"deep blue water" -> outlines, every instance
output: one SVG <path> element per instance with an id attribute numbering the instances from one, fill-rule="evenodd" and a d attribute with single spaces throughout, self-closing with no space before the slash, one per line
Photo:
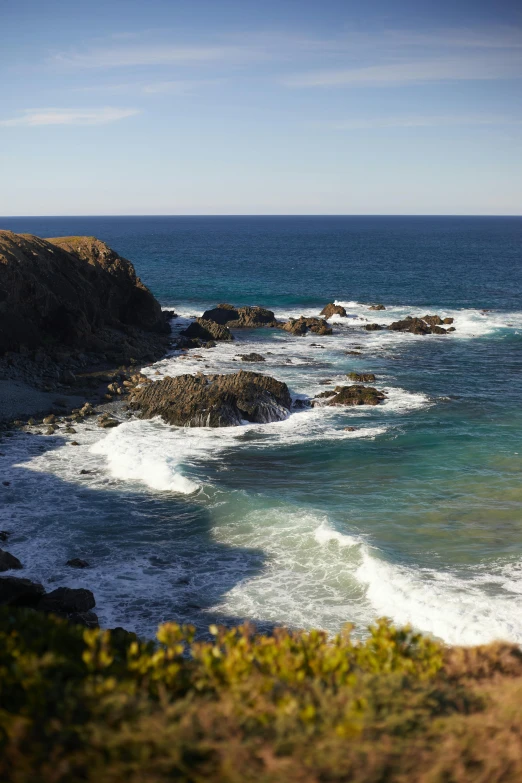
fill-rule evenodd
<path id="1" fill-rule="evenodd" d="M 60 566 L 68 556 L 86 556 L 94 567 L 74 577 L 97 594 L 101 620 L 150 633 L 160 619 L 188 619 L 203 627 L 207 621 L 250 618 L 262 624 L 320 625 L 332 630 L 351 619 L 361 627 L 382 613 L 451 641 L 473 642 L 503 636 L 522 641 L 522 491 L 521 487 L 522 267 L 522 218 L 428 217 L 114 217 L 106 218 L 0 218 L 0 227 L 45 236 L 93 234 L 130 259 L 164 306 L 175 306 L 185 319 L 220 301 L 270 306 L 279 316 L 317 313 L 330 300 L 342 301 L 350 317 L 333 322 L 334 336 L 297 338 L 275 330 L 236 333 L 236 342 L 184 358 L 173 356 L 149 370 L 153 377 L 184 372 L 230 372 L 240 368 L 236 356 L 254 349 L 267 357 L 260 370 L 287 382 L 295 395 L 312 396 L 354 370 L 375 372 L 377 386 L 388 391 L 388 401 L 378 408 L 294 413 L 286 423 L 218 430 L 177 430 L 158 423 L 128 421 L 107 435 L 92 429 L 79 433 L 81 448 L 68 449 L 64 439 L 16 438 L 7 457 L 12 482 L 4 516 L 16 533 L 11 551 L 31 562 L 32 573 L 40 579 L 71 584 L 71 576 Z M 422 315 L 428 312 L 454 316 L 456 329 L 452 335 L 421 337 L 362 329 L 367 320 L 386 324 L 408 314 Z M 89 480 L 79 479 L 79 470 L 87 465 L 95 472 Z M 386 304 L 383 314 L 368 311 L 372 301 Z M 345 353 L 361 345 L 360 356 Z"/>

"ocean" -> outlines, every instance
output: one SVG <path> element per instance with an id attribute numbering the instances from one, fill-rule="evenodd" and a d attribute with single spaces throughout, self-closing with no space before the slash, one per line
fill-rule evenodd
<path id="1" fill-rule="evenodd" d="M 219 429 L 176 429 L 157 421 L 128 420 L 108 433 L 89 423 L 78 427 L 79 448 L 69 448 L 65 436 L 43 437 L 19 433 L 1 445 L 0 466 L 2 489 L 1 528 L 12 531 L 8 549 L 26 564 L 24 575 L 47 584 L 93 589 L 102 626 L 121 626 L 151 637 L 161 621 L 191 622 L 202 631 L 212 622 L 235 623 L 248 619 L 265 631 L 278 624 L 335 631 L 351 621 L 360 636 L 376 617 L 386 616 L 451 643 L 473 644 L 501 638 L 522 643 L 522 298 L 522 218 L 478 217 L 302 217 L 132 217 L 2 218 L 0 228 L 42 236 L 95 235 L 129 259 L 164 307 L 176 308 L 175 332 L 215 303 L 259 304 L 274 310 L 278 318 L 317 314 L 331 300 L 345 306 L 348 317 L 332 317 L 333 335 L 296 337 L 276 329 L 236 331 L 234 342 L 190 353 L 188 358 L 170 355 L 145 370 L 153 379 L 189 372 L 234 372 L 246 366 L 287 382 L 295 398 L 305 398 L 346 380 L 347 372 L 374 372 L 388 399 L 377 407 L 298 409 L 284 422 Z M 365 322 L 388 324 L 402 317 L 429 313 L 454 317 L 455 332 L 444 336 L 364 331 Z M 243 365 L 237 356 L 254 351 L 266 356 L 263 365 Z M 92 567 L 78 572 L 64 566 L 70 557 L 87 558 Z M 383 312 L 368 311 L 372 302 L 386 305 Z"/>

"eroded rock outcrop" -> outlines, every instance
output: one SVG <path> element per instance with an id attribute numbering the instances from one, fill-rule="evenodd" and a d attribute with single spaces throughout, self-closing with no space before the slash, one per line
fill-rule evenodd
<path id="1" fill-rule="evenodd" d="M 348 316 L 345 308 L 332 302 L 326 305 L 320 313 L 320 315 L 325 317 L 326 319 L 330 318 L 334 314 L 344 317 Z"/>
<path id="2" fill-rule="evenodd" d="M 181 334 L 185 337 L 202 341 L 229 341 L 234 339 L 228 327 L 221 324 L 215 321 L 201 317 L 192 322 Z"/>
<path id="3" fill-rule="evenodd" d="M 386 399 L 386 394 L 373 387 L 369 387 L 360 385 L 352 385 L 350 386 L 338 386 L 332 391 L 326 391 L 317 396 L 317 398 L 326 398 L 325 402 L 320 404 L 331 406 L 344 406 L 377 405 Z"/>
<path id="4" fill-rule="evenodd" d="M 261 373 L 243 371 L 227 375 L 182 375 L 174 378 L 168 377 L 135 391 L 129 405 L 144 418 L 160 417 L 171 425 L 197 427 L 222 427 L 239 425 L 244 421 L 264 423 L 282 420 L 288 416 L 291 405 L 291 398 L 287 385 Z"/>
<path id="5" fill-rule="evenodd" d="M 376 378 L 374 373 L 362 373 L 350 372 L 347 377 L 351 380 L 360 383 L 375 382 Z"/>
<path id="6" fill-rule="evenodd" d="M 422 319 L 415 317 L 409 316 L 404 319 L 394 322 L 388 326 L 388 330 L 407 332 L 418 335 L 435 334 L 447 334 L 446 330 L 438 325 L 443 320 L 437 315 L 426 316 Z"/>
<path id="7" fill-rule="evenodd" d="M 333 331 L 324 319 L 320 318 L 302 316 L 298 319 L 291 318 L 288 322 L 284 323 L 281 328 L 288 332 L 297 336 L 303 336 L 309 331 L 320 336 L 331 335 Z"/>
<path id="8" fill-rule="evenodd" d="M 272 327 L 277 325 L 274 312 L 265 308 L 258 306 L 249 306 L 235 307 L 229 304 L 220 304 L 215 308 L 208 310 L 203 313 L 203 318 L 231 328 L 251 328 Z"/>
<path id="9" fill-rule="evenodd" d="M 160 355 L 167 346 L 169 330 L 167 320 L 154 296 L 137 276 L 131 262 L 120 256 L 104 243 L 92 237 L 64 237 L 45 240 L 32 235 L 0 230 L 0 355 L 6 352 L 62 346 L 100 354 L 105 353 L 123 358 Z"/>

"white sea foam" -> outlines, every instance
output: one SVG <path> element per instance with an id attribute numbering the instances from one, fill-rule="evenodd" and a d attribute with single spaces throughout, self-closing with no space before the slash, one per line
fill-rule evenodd
<path id="1" fill-rule="evenodd" d="M 392 564 L 373 555 L 369 549 L 362 549 L 362 563 L 355 575 L 366 588 L 366 595 L 378 614 L 390 617 L 398 624 L 411 624 L 416 628 L 434 635 L 451 644 L 476 644 L 501 639 L 522 643 L 522 607 L 520 599 L 520 581 L 516 593 L 512 590 L 491 591 L 484 583 L 495 582 L 495 575 L 470 570 L 469 579 L 448 572 Z"/>
<path id="2" fill-rule="evenodd" d="M 481 337 L 503 329 L 522 330 L 522 311 L 511 312 L 489 311 L 474 309 L 450 309 L 438 306 L 387 305 L 385 311 L 370 311 L 368 305 L 353 301 L 335 301 L 347 310 L 347 317 L 333 316 L 329 319 L 332 323 L 353 325 L 354 320 L 362 325 L 375 322 L 387 326 L 395 321 L 403 319 L 410 315 L 416 317 L 421 317 L 427 314 L 439 314 L 442 318 L 452 317 L 454 321 L 455 332 L 451 333 L 452 338 L 468 338 Z M 398 339 L 423 339 L 423 336 L 410 335 L 409 333 L 376 333 L 370 333 L 373 338 Z"/>

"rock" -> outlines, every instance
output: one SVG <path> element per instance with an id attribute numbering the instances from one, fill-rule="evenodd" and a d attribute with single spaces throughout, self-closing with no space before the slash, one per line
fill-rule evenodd
<path id="1" fill-rule="evenodd" d="M 106 413 L 99 417 L 97 422 L 98 426 L 102 428 L 111 428 L 119 426 L 120 422 L 109 414 Z"/>
<path id="2" fill-rule="evenodd" d="M 77 430 L 71 426 L 67 426 L 64 431 L 68 434 L 76 434 L 77 432 Z"/>
<path id="3" fill-rule="evenodd" d="M 256 306 L 249 306 L 237 307 L 227 304 L 221 304 L 214 308 L 204 312 L 202 318 L 210 320 L 222 325 L 226 325 L 230 328 L 252 328 L 271 327 L 276 325 L 276 321 L 274 312 L 262 307 Z"/>
<path id="4" fill-rule="evenodd" d="M 376 406 L 386 398 L 386 394 L 372 387 L 357 385 L 351 386 L 336 386 L 334 394 L 325 404 L 329 406 L 350 406 L 369 405 Z"/>
<path id="5" fill-rule="evenodd" d="M 252 352 L 252 353 L 245 355 L 240 355 L 241 360 L 247 362 L 265 362 L 265 358 L 261 355 L 257 353 Z"/>
<path id="6" fill-rule="evenodd" d="M 6 542 L 9 537 L 9 535 L 10 535 L 8 531 L 0 531 L 0 541 Z"/>
<path id="7" fill-rule="evenodd" d="M 335 395 L 337 393 L 333 390 L 325 390 L 325 391 L 318 393 L 315 397 L 315 399 L 319 399 L 331 397 Z"/>
<path id="8" fill-rule="evenodd" d="M 328 303 L 319 314 L 327 319 L 328 319 L 335 314 L 345 317 L 348 315 L 344 307 L 337 305 L 334 303 Z"/>
<path id="9" fill-rule="evenodd" d="M 16 577 L 0 577 L 0 605 L 8 605 L 28 607 L 35 607 L 41 599 L 45 592 L 44 588 L 41 584 L 33 582 L 28 579 Z"/>
<path id="10" fill-rule="evenodd" d="M 300 410 L 305 409 L 310 407 L 310 400 L 296 399 L 293 403 L 292 407 L 297 410 Z"/>
<path id="11" fill-rule="evenodd" d="M 452 332 L 456 331 L 455 327 L 451 326 L 452 327 L 448 328 L 447 332 Z"/>
<path id="12" fill-rule="evenodd" d="M 76 441 L 71 441 L 70 444 L 72 446 L 79 446 L 80 444 Z"/>
<path id="13" fill-rule="evenodd" d="M 3 481 L 2 484 L 4 486 L 10 486 L 11 484 L 11 482 L 6 480 L 7 481 Z"/>
<path id="14" fill-rule="evenodd" d="M 98 628 L 99 626 L 98 616 L 93 611 L 88 611 L 85 612 L 57 613 L 62 616 L 64 616 L 72 624 L 81 625 L 87 628 Z"/>
<path id="15" fill-rule="evenodd" d="M 190 339 L 197 339 L 205 341 L 229 341 L 234 339 L 230 331 L 226 326 L 219 324 L 214 321 L 202 318 L 198 318 L 188 326 L 181 334 Z"/>
<path id="16" fill-rule="evenodd" d="M 307 318 L 307 317 L 302 316 L 298 319 L 291 319 L 287 322 L 282 324 L 281 328 L 297 336 L 303 336 L 309 331 L 315 334 L 323 336 L 326 335 L 331 335 L 333 330 L 324 319 L 312 317 Z"/>
<path id="17" fill-rule="evenodd" d="M 322 385 L 326 385 L 332 383 L 332 379 L 328 378 L 324 378 L 317 381 Z"/>
<path id="18" fill-rule="evenodd" d="M 443 319 L 442 323 L 445 325 L 450 325 L 454 323 L 454 318 L 452 317 L 447 317 Z"/>
<path id="19" fill-rule="evenodd" d="M 407 318 L 394 322 L 388 326 L 388 330 L 396 331 L 411 332 L 409 333 L 420 335 L 431 334 L 431 329 L 429 325 L 425 323 L 425 321 L 415 317 L 408 316 Z"/>
<path id="20" fill-rule="evenodd" d="M 159 415 L 169 424 L 180 426 L 199 426 L 218 427 L 239 425 L 244 420 L 260 423 L 264 423 L 282 420 L 288 416 L 291 405 L 291 398 L 286 384 L 261 374 L 242 370 L 238 373 L 226 375 L 182 375 L 175 378 L 167 377 L 153 384 L 136 390 L 131 398 L 130 407 L 140 412 L 142 418 L 150 418 Z"/>
<path id="21" fill-rule="evenodd" d="M 350 372 L 347 377 L 351 380 L 355 381 L 359 383 L 375 382 L 376 378 L 373 373 L 362 373 Z"/>
<path id="22" fill-rule="evenodd" d="M 23 568 L 22 564 L 19 559 L 14 556 L 8 552 L 4 550 L 0 549 L 0 572 L 2 572 L 13 569 L 21 569 Z"/>
<path id="23" fill-rule="evenodd" d="M 373 323 L 369 324 L 365 324 L 363 328 L 367 331 L 375 331 L 384 329 L 384 327 L 376 323 Z"/>
<path id="24" fill-rule="evenodd" d="M 56 425 L 50 425 L 47 429 L 45 433 L 47 435 L 54 435 L 58 428 Z"/>
<path id="25" fill-rule="evenodd" d="M 68 615 L 74 613 L 82 613 L 90 611 L 95 605 L 94 595 L 91 591 L 84 588 L 74 588 L 60 587 L 47 594 L 42 597 L 37 606 L 38 610 L 42 611 Z"/>
<path id="26" fill-rule="evenodd" d="M 444 322 L 443 321 L 439 315 L 427 315 L 422 317 L 422 320 L 426 322 L 428 325 L 433 326 L 440 325 Z"/>
<path id="27" fill-rule="evenodd" d="M 89 567 L 89 563 L 86 561 L 82 559 L 78 558 L 74 558 L 67 561 L 66 564 L 67 565 L 71 567 L 78 568 L 85 568 Z"/>
<path id="28" fill-rule="evenodd" d="M 348 426 L 343 428 L 343 431 L 353 432 L 356 431 L 357 428 L 352 426 Z"/>
<path id="29" fill-rule="evenodd" d="M 52 414 L 43 418 L 42 423 L 48 425 L 54 424 L 56 421 L 56 416 Z"/>
<path id="30" fill-rule="evenodd" d="M 347 355 L 349 355 L 361 357 L 361 352 L 358 350 L 352 350 L 348 351 L 343 352 Z"/>
<path id="31" fill-rule="evenodd" d="M 381 311 L 386 310 L 386 307 L 382 304 L 374 304 L 376 305 L 371 305 L 369 308 L 370 311 Z"/>
<path id="32" fill-rule="evenodd" d="M 152 352 L 160 355 L 168 345 L 170 329 L 157 301 L 137 276 L 131 263 L 102 242 L 92 237 L 65 237 L 46 240 L 27 234 L 16 234 L 10 231 L 0 231 L 0 354 L 25 348 L 40 349 L 46 354 L 50 345 L 55 353 L 79 349 L 96 357 L 114 352 L 140 358 Z M 60 368 L 56 367 L 56 381 L 60 374 Z"/>

